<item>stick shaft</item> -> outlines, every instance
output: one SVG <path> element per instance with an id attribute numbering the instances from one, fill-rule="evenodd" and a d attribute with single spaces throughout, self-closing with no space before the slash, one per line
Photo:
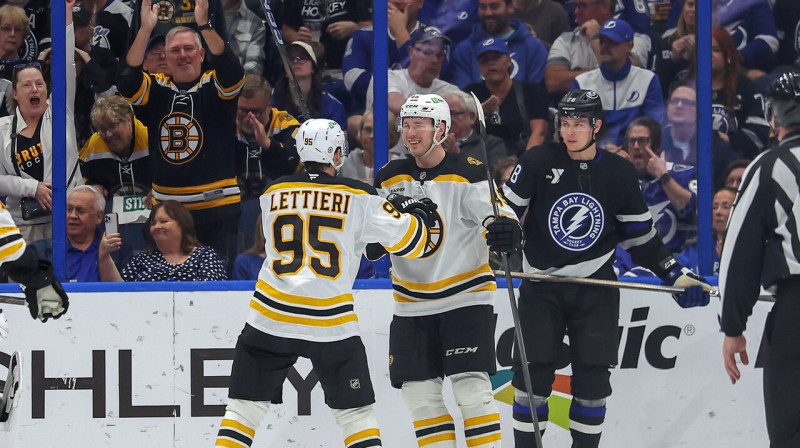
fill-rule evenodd
<path id="1" fill-rule="evenodd" d="M 27 305 L 27 303 L 24 297 L 11 296 L 7 295 L 0 295 L 0 303 L 6 304 L 17 305 Z"/>

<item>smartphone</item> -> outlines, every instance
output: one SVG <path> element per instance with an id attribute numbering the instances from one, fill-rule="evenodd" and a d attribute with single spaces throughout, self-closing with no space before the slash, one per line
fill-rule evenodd
<path id="1" fill-rule="evenodd" d="M 118 213 L 110 213 L 105 215 L 104 219 L 105 223 L 105 231 L 106 235 L 109 235 L 119 233 L 118 228 Z"/>

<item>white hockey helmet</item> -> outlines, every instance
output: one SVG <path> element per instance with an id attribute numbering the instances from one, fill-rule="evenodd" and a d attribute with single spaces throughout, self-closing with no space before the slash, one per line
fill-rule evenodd
<path id="1" fill-rule="evenodd" d="M 348 153 L 347 139 L 339 124 L 332 120 L 326 119 L 310 119 L 301 124 L 295 136 L 296 148 L 301 162 L 315 162 L 328 165 L 333 165 L 337 172 L 342 166 L 344 159 Z M 341 157 L 338 165 L 334 165 L 334 155 L 337 149 L 341 149 Z"/>

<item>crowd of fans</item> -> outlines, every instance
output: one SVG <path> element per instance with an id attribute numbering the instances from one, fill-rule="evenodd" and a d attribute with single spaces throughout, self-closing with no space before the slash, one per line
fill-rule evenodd
<path id="1" fill-rule="evenodd" d="M 265 20 L 263 8 L 257 0 L 185 0 L 181 2 L 141 0 L 83 0 L 67 2 L 67 174 L 70 184 L 67 221 L 69 281 L 255 279 L 264 252 L 258 198 L 272 180 L 300 169 L 293 136 L 304 114 Z M 598 147 L 630 159 L 641 175 L 641 185 L 660 235 L 673 252 L 689 258 L 683 264 L 696 267 L 697 197 L 696 0 L 388 0 L 388 49 L 389 159 L 408 155 L 396 131 L 395 118 L 406 99 L 416 93 L 438 93 L 449 103 L 453 123 L 443 147 L 489 164 L 498 183 L 508 178 L 518 155 L 559 138 L 553 127 L 552 105 L 571 88 L 593 89 L 602 97 L 607 122 Z M 772 144 L 764 89 L 777 74 L 800 68 L 800 4 L 793 0 L 711 0 L 715 25 L 712 38 L 714 236 L 718 254 L 725 234 L 723 225 L 744 166 Z M 4 0 L 0 12 L 0 192 L 27 241 L 49 251 L 52 198 L 52 109 L 49 97 L 50 9 L 46 0 Z M 374 173 L 374 148 L 372 3 L 366 0 L 270 0 L 270 4 L 286 44 L 289 62 L 310 117 L 334 119 L 349 134 L 350 154 L 340 174 L 371 183 Z M 474 131 L 479 111 L 470 93 L 475 95 L 486 118 L 488 137 L 484 144 Z M 104 232 L 103 215 L 116 212 L 120 225 L 115 234 Z M 619 274 L 636 274 L 620 248 Z"/>

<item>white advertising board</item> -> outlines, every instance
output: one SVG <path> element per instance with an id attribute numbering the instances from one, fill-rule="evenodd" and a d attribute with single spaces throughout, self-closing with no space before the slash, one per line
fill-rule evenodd
<path id="1" fill-rule="evenodd" d="M 205 292 L 101 292 L 72 293 L 69 314 L 62 319 L 44 324 L 31 320 L 25 307 L 4 306 L 11 328 L 9 339 L 0 342 L 0 379 L 4 379 L 9 353 L 20 350 L 24 359 L 19 404 L 10 423 L 0 427 L 0 448 L 98 447 L 139 448 L 146 446 L 183 448 L 212 447 L 226 398 L 233 348 L 247 312 L 250 291 L 209 291 Z M 751 365 L 744 367 L 740 383 L 732 387 L 723 369 L 721 354 L 722 335 L 718 332 L 716 307 L 682 310 L 665 294 L 623 291 L 620 321 L 620 363 L 611 374 L 614 392 L 608 401 L 608 412 L 601 447 L 660 447 L 748 448 L 767 447 L 758 359 L 760 335 L 769 304 L 758 304 L 747 332 Z M 340 432 L 324 403 L 322 392 L 307 360 L 299 361 L 284 388 L 284 404 L 273 406 L 255 437 L 254 448 L 343 446 Z M 410 418 L 399 393 L 388 382 L 388 331 L 392 308 L 391 290 L 357 290 L 356 306 L 376 393 L 376 405 L 384 446 L 394 448 L 416 446 Z M 493 379 L 503 430 L 503 447 L 513 447 L 511 416 L 510 362 L 512 327 L 506 291 L 496 293 L 498 373 Z M 569 396 L 567 367 L 559 371 L 551 404 L 551 423 L 544 438 L 547 448 L 570 447 L 570 436 L 566 429 Z M 450 412 L 459 420 L 457 406 L 449 399 Z"/>

